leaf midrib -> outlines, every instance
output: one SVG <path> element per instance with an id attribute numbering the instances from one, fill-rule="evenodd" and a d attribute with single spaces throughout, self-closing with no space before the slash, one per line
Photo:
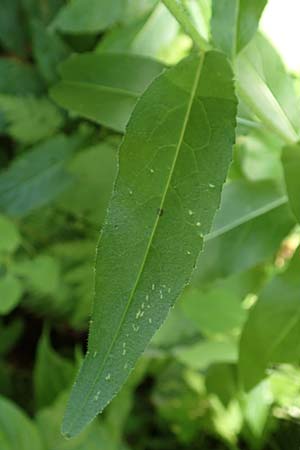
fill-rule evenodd
<path id="1" fill-rule="evenodd" d="M 143 272 L 155 233 L 161 216 L 157 215 L 149 240 L 139 272 L 138 272 L 136 281 L 133 287 L 124 312 L 121 319 L 120 324 L 113 338 L 110 346 L 107 351 L 103 361 L 101 365 L 97 376 L 92 384 L 90 389 L 82 406 L 81 409 L 85 407 L 102 373 L 103 367 L 104 367 L 110 353 L 114 346 L 130 307 L 136 290 Z M 162 210 L 166 198 L 177 161 L 181 146 L 182 145 L 194 99 L 199 81 L 205 57 L 205 54 L 201 54 L 200 58 L 191 92 L 191 93 L 185 117 L 179 139 L 176 149 L 172 165 L 170 169 L 170 172 L 162 198 L 159 209 Z M 77 414 L 72 422 L 72 426 L 77 419 L 78 415 Z"/>

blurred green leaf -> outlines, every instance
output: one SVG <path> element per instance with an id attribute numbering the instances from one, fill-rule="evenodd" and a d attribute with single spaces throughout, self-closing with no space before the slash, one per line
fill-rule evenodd
<path id="1" fill-rule="evenodd" d="M 58 35 L 45 28 L 43 23 L 35 19 L 31 26 L 33 38 L 33 53 L 36 63 L 41 75 L 48 84 L 53 84 L 58 78 L 57 66 L 68 57 L 70 53 L 70 49 Z"/>
<path id="2" fill-rule="evenodd" d="M 179 27 L 177 22 L 163 4 L 159 3 L 154 9 L 144 17 L 138 19 L 138 21 L 122 27 L 122 26 L 113 29 L 102 39 L 97 47 L 97 52 L 103 52 L 130 53 L 152 57 L 159 57 L 161 53 L 167 46 L 173 42 L 178 32 Z"/>
<path id="3" fill-rule="evenodd" d="M 0 322 L 0 354 L 3 355 L 9 352 L 14 346 L 20 337 L 24 329 L 24 324 L 22 319 L 18 318 L 13 320 L 7 324 Z"/>
<path id="4" fill-rule="evenodd" d="M 10 401 L 0 396 L 0 448 L 4 450 L 44 450 L 39 433 L 33 422 L 26 416 L 22 410 Z"/>
<path id="5" fill-rule="evenodd" d="M 297 336 L 299 335 L 300 321 L 299 305 L 300 285 L 299 270 L 300 272 L 300 255 L 298 250 L 295 254 L 286 271 L 282 274 L 277 275 L 263 290 L 256 304 L 250 312 L 250 316 L 243 330 L 240 347 L 240 355 L 239 364 L 241 377 L 244 385 L 247 390 L 251 389 L 266 376 L 266 370 L 271 364 L 284 363 L 298 363 L 300 356 L 300 350 Z"/>
<path id="6" fill-rule="evenodd" d="M 117 148 L 111 142 L 104 142 L 92 147 L 87 148 L 76 154 L 69 164 L 68 169 L 74 178 L 74 182 L 72 186 L 64 192 L 58 200 L 59 206 L 72 213 L 93 221 L 98 226 L 103 223 L 111 194 L 117 170 Z"/>
<path id="7" fill-rule="evenodd" d="M 226 333 L 241 327 L 246 319 L 246 312 L 242 306 L 242 301 L 247 293 L 247 288 L 243 291 L 238 284 L 239 282 L 238 277 L 232 277 L 225 280 L 221 280 L 205 288 L 200 289 L 194 288 L 187 289 L 181 300 L 181 307 L 185 314 L 198 328 L 202 332 L 208 335 L 222 333 Z"/>
<path id="8" fill-rule="evenodd" d="M 279 56 L 265 38 L 260 36 L 241 53 L 237 59 L 237 89 L 240 97 L 260 120 L 272 131 L 286 143 L 293 143 L 297 142 L 298 138 L 297 132 L 300 124 L 299 115 L 299 102 L 297 102 L 294 87 L 287 74 L 281 61 Z"/>
<path id="9" fill-rule="evenodd" d="M 286 185 L 289 199 L 290 206 L 298 222 L 300 222 L 300 176 L 299 178 L 300 170 L 300 145 L 296 145 L 294 146 L 284 147 L 282 155 L 282 161 L 284 170 L 285 180 Z"/>
<path id="10" fill-rule="evenodd" d="M 115 130 L 123 132 L 136 103 L 139 97 L 150 83 L 163 69 L 162 64 L 150 59 L 132 55 L 86 53 L 82 55 L 75 55 L 61 65 L 60 70 L 62 81 L 52 88 L 50 92 L 51 96 L 59 105 Z"/>
<path id="11" fill-rule="evenodd" d="M 67 162 L 76 146 L 76 142 L 62 135 L 58 135 L 36 146 L 18 158 L 5 170 L 0 173 L 0 210 L 11 216 L 20 217 L 26 215 L 34 209 L 42 206 L 50 202 L 59 194 L 68 187 L 72 180 L 71 176 L 65 170 Z"/>
<path id="12" fill-rule="evenodd" d="M 267 2 L 267 0 L 237 0 L 212 0 L 212 23 L 211 21 L 212 37 L 215 45 L 227 54 L 230 58 L 234 58 L 237 53 L 241 51 L 254 35 L 258 27 L 260 17 Z"/>
<path id="13" fill-rule="evenodd" d="M 23 14 L 21 0 L 2 0 L 1 3 L 0 28 L 0 42 L 3 47 L 9 51 L 16 54 L 20 56 L 26 55 L 27 49 L 28 37 L 26 31 L 26 24 L 23 18 Z"/>
<path id="14" fill-rule="evenodd" d="M 233 363 L 237 361 L 238 357 L 238 349 L 237 344 L 232 340 L 225 339 L 221 340 L 208 340 L 184 347 L 179 347 L 173 350 L 174 355 L 178 361 L 187 366 L 194 369 L 205 369 L 212 364 L 221 363 Z"/>
<path id="15" fill-rule="evenodd" d="M 34 369 L 33 373 L 35 404 L 38 410 L 42 408 L 50 405 L 55 402 L 59 394 L 61 393 L 71 386 L 75 373 L 76 368 L 72 362 L 55 352 L 51 346 L 48 329 L 44 331 L 40 338 L 37 349 Z"/>
<path id="16" fill-rule="evenodd" d="M 254 182 L 266 180 L 275 180 L 278 182 L 282 183 L 283 175 L 281 160 L 281 154 L 282 146 L 280 141 L 273 135 L 266 130 L 253 130 L 247 136 L 240 136 L 237 140 L 237 146 L 238 156 L 243 174 L 244 174 L 247 179 Z M 273 189 L 276 189 L 274 185 Z"/>
<path id="17" fill-rule="evenodd" d="M 40 94 L 43 89 L 43 83 L 39 76 L 35 67 L 33 66 L 11 58 L 0 58 L 0 90 L 1 94 L 15 95 L 22 96 L 33 94 Z"/>
<path id="18" fill-rule="evenodd" d="M 60 269 L 57 260 L 47 255 L 40 254 L 33 259 L 29 259 L 15 263 L 13 266 L 14 273 L 23 278 L 27 288 L 41 295 L 47 295 L 54 294 L 57 290 L 59 285 Z"/>
<path id="19" fill-rule="evenodd" d="M 5 276 L 0 276 L 0 315 L 8 314 L 15 308 L 21 299 L 23 291 L 20 281 L 13 275 L 8 272 Z"/>
<path id="20" fill-rule="evenodd" d="M 287 204 L 288 199 L 282 188 L 279 187 L 276 183 L 268 181 L 256 182 L 248 182 L 245 180 L 235 180 L 226 184 L 223 189 L 220 209 L 217 212 L 214 220 L 212 229 L 209 234 L 205 237 L 206 242 L 212 240 L 228 232 L 232 231 L 236 228 L 270 212 Z"/>
<path id="21" fill-rule="evenodd" d="M 21 242 L 21 237 L 15 223 L 8 218 L 0 214 L 0 253 L 13 253 L 19 246 Z"/>
<path id="22" fill-rule="evenodd" d="M 86 0 L 74 0 L 71 2 L 66 4 L 59 12 L 54 21 L 54 26 L 65 33 L 83 34 L 84 33 L 96 33 L 104 30 L 112 25 L 116 22 L 121 19 L 125 4 L 125 0 L 114 0 L 113 4 L 110 0 L 89 0 L 88 9 L 86 6 Z"/>
<path id="23" fill-rule="evenodd" d="M 203 252 L 199 256 L 196 269 L 192 279 L 194 283 L 210 282 L 218 278 L 226 277 L 235 273 L 239 273 L 272 259 L 278 250 L 283 239 L 287 236 L 294 226 L 295 222 L 288 208 L 286 196 L 273 183 L 251 183 L 235 181 L 225 186 L 220 211 L 217 213 L 211 233 L 207 236 Z"/>
<path id="24" fill-rule="evenodd" d="M 15 139 L 25 144 L 33 144 L 45 138 L 51 137 L 63 124 L 63 117 L 59 109 L 50 101 L 46 98 L 36 98 L 28 96 L 21 97 L 17 97 L 5 95 L 0 95 L 0 110 L 4 115 L 7 125 L 7 132 Z"/>

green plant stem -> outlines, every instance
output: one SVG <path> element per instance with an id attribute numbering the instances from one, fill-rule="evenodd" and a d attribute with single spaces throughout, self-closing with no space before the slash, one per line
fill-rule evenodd
<path id="1" fill-rule="evenodd" d="M 208 51 L 211 47 L 207 41 L 199 32 L 194 25 L 189 16 L 182 5 L 176 0 L 161 0 L 182 27 L 185 32 L 191 37 L 194 43 L 198 46 L 200 50 L 204 51 Z"/>

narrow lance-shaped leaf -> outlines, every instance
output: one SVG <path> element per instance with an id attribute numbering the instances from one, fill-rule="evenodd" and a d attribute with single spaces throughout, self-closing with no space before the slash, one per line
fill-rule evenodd
<path id="1" fill-rule="evenodd" d="M 228 56 L 232 58 L 251 40 L 257 29 L 260 17 L 268 0 L 213 0 L 212 5 L 212 14 L 211 25 L 213 40 L 216 46 L 224 51 Z"/>
<path id="2" fill-rule="evenodd" d="M 232 79 L 232 70 L 225 56 L 217 52 L 209 52 L 204 55 L 191 57 L 165 72 L 154 81 L 138 102 L 128 127 L 120 152 L 119 172 L 106 221 L 102 233 L 97 254 L 95 298 L 91 322 L 88 352 L 72 392 L 63 426 L 63 432 L 69 436 L 75 435 L 105 407 L 119 390 L 152 337 L 164 320 L 190 278 L 203 242 L 203 235 L 208 233 L 215 213 L 219 205 L 222 188 L 232 156 L 236 111 L 236 101 Z"/>
<path id="3" fill-rule="evenodd" d="M 298 222 L 300 222 L 300 158 L 300 145 L 293 146 L 288 146 L 283 149 L 282 157 L 285 179 L 289 200 L 290 205 L 293 212 Z"/>

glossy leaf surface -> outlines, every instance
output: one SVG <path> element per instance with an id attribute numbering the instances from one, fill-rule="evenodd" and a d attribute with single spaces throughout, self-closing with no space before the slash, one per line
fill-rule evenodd
<path id="1" fill-rule="evenodd" d="M 75 435 L 102 410 L 118 391 L 153 335 L 165 319 L 190 277 L 203 241 L 203 235 L 208 233 L 215 213 L 219 205 L 222 188 L 231 159 L 235 125 L 236 105 L 231 69 L 225 57 L 217 52 L 210 52 L 205 55 L 188 58 L 173 68 L 166 71 L 152 83 L 137 105 L 128 126 L 126 135 L 120 150 L 120 169 L 98 249 L 96 268 L 96 289 L 89 341 L 89 350 L 71 395 L 63 426 L 63 432 L 70 436 Z"/>

